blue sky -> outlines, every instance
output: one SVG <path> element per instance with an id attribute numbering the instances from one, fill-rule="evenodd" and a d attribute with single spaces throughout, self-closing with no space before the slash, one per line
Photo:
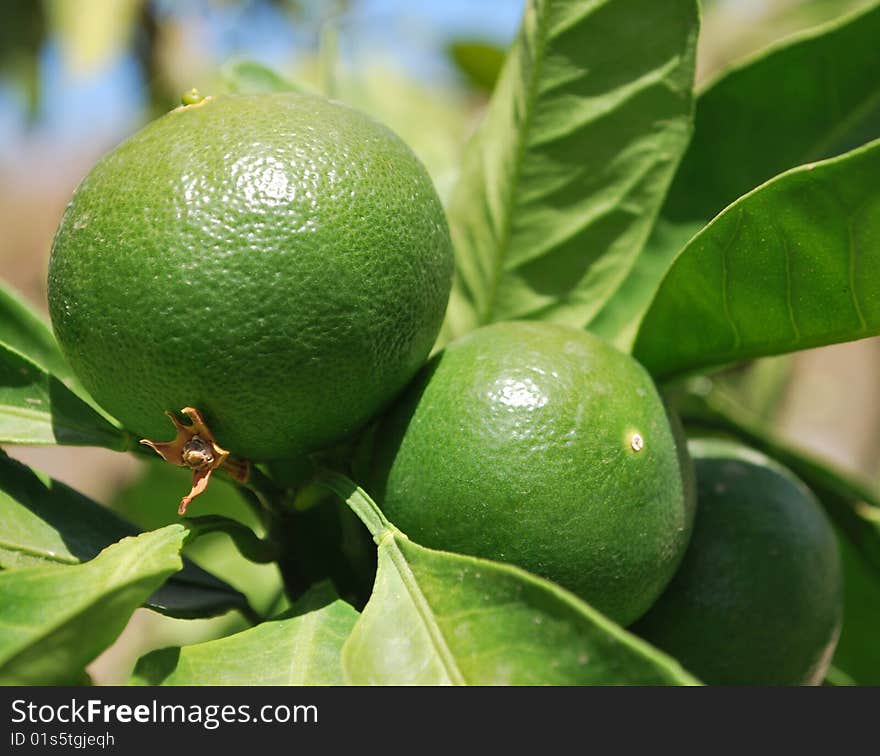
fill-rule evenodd
<path id="1" fill-rule="evenodd" d="M 523 7 L 522 0 L 430 0 L 419 2 L 400 0 L 357 0 L 340 24 L 340 56 L 343 61 L 362 60 L 375 52 L 393 60 L 415 77 L 430 81 L 449 81 L 453 74 L 443 55 L 444 43 L 451 39 L 464 36 L 488 39 L 505 45 L 513 38 Z M 77 78 L 67 71 L 57 40 L 48 40 L 40 55 L 41 101 L 36 135 L 51 141 L 75 141 L 98 125 L 105 131 L 120 133 L 132 128 L 144 104 L 145 82 L 132 54 L 125 52 L 97 71 Z M 152 0 L 159 11 L 197 20 L 206 54 L 218 64 L 232 55 L 245 55 L 272 66 L 284 66 L 315 47 L 315 24 L 297 26 L 270 5 L 257 3 L 248 7 L 220 6 L 201 0 L 175 2 Z M 0 141 L 11 147 L 24 133 L 24 114 L 22 98 L 13 88 L 0 82 Z M 317 21 L 326 5 L 312 2 L 310 15 Z"/>

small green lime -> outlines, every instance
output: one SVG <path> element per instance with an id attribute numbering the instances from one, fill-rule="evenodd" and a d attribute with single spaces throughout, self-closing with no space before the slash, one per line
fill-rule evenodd
<path id="1" fill-rule="evenodd" d="M 430 361 L 377 428 L 368 486 L 389 519 L 412 539 L 427 546 L 513 563 L 565 586 L 622 624 L 635 620 L 653 603 L 674 573 L 687 543 L 692 513 L 686 498 L 675 438 L 661 400 L 648 374 L 631 358 L 588 333 L 558 325 L 514 322 L 485 326 L 451 344 Z"/>
<path id="2" fill-rule="evenodd" d="M 82 181 L 64 215 L 54 242 L 49 272 L 49 301 L 54 331 L 74 370 L 94 398 L 130 430 L 155 441 L 174 434 L 164 412 L 190 406 L 200 410 L 221 445 L 236 455 L 258 460 L 287 457 L 335 443 L 365 423 L 400 391 L 424 362 L 439 330 L 451 285 L 452 257 L 446 219 L 430 178 L 413 153 L 390 130 L 347 106 L 312 96 L 288 93 L 204 98 L 157 119 L 103 158 Z"/>
<path id="3" fill-rule="evenodd" d="M 704 440 L 690 443 L 697 473 L 698 505 L 692 539 L 680 568 L 664 594 L 633 630 L 677 658 L 687 669 L 708 684 L 783 685 L 819 684 L 824 678 L 836 644 L 842 616 L 842 581 L 836 536 L 813 494 L 792 473 L 758 453 L 729 442 Z"/>

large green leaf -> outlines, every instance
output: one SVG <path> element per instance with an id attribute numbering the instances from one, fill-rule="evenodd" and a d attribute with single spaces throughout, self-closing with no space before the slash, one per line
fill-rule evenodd
<path id="1" fill-rule="evenodd" d="M 880 136 L 880 44 L 880 5 L 865 12 L 790 38 L 730 69 L 700 94 L 696 106 L 694 134 L 663 207 L 662 216 L 628 277 L 591 324 L 590 328 L 626 351 L 631 350 L 638 324 L 677 252 L 713 217 L 734 200 L 780 172 L 839 153 Z"/>
<path id="2" fill-rule="evenodd" d="M 0 573 L 0 685 L 52 685 L 75 684 L 82 679 L 84 668 L 116 639 L 135 609 L 169 576 L 181 568 L 180 552 L 186 532 L 181 525 L 173 525 L 164 529 L 125 539 L 107 548 L 91 561 L 80 565 L 57 565 L 33 567 Z"/>
<path id="3" fill-rule="evenodd" d="M 138 534 L 137 528 L 111 511 L 61 483 L 38 473 L 0 452 L 0 568 L 10 570 L 31 566 L 51 564 L 76 564 L 92 559 L 103 549 L 122 538 Z M 187 618 L 212 616 L 234 609 L 248 610 L 246 599 L 237 591 L 191 562 L 185 561 L 183 569 L 166 582 L 146 600 L 145 605 L 170 616 Z"/>
<path id="4" fill-rule="evenodd" d="M 0 342 L 0 443 L 42 445 L 54 444 L 99 446 L 115 450 L 125 450 L 131 446 L 132 440 L 129 434 L 112 425 L 94 409 L 76 395 L 57 378 L 15 350 Z"/>
<path id="5" fill-rule="evenodd" d="M 880 136 L 880 4 L 867 10 L 795 36 L 728 70 L 700 95 L 696 108 L 694 137 L 673 182 L 663 213 L 665 218 L 676 221 L 708 221 L 734 200 L 779 173 L 802 164 L 828 158 Z"/>
<path id="6" fill-rule="evenodd" d="M 363 491 L 339 475 L 327 475 L 322 482 L 339 495 L 363 519 L 378 545 L 378 570 L 373 594 L 343 649 L 343 665 L 348 682 L 355 684 L 661 684 L 682 685 L 699 684 L 673 660 L 634 637 L 565 590 L 513 566 L 420 547 L 391 525 Z"/>
<path id="7" fill-rule="evenodd" d="M 71 377 L 71 371 L 60 351 L 48 325 L 29 307 L 17 296 L 0 285 L 0 343 L 6 344 L 60 379 L 67 379 Z"/>
<path id="8" fill-rule="evenodd" d="M 648 241 L 625 280 L 589 325 L 589 330 L 604 338 L 626 353 L 631 351 L 640 322 L 675 256 L 702 227 L 703 223 L 673 223 L 661 217 L 657 222 Z"/>
<path id="9" fill-rule="evenodd" d="M 491 321 L 539 317 L 578 326 L 586 325 L 620 284 L 646 240 L 690 134 L 694 56 L 699 16 L 695 0 L 531 0 L 527 5 L 520 33 L 504 64 L 486 117 L 467 150 L 460 179 L 449 205 L 450 225 L 456 249 L 457 275 L 445 334 L 454 335 Z"/>
<path id="10" fill-rule="evenodd" d="M 189 646 L 160 649 L 145 656 L 137 663 L 132 683 L 149 685 L 339 685 L 344 683 L 341 659 L 341 650 L 358 617 L 356 610 L 336 596 L 328 582 L 316 585 L 281 616 L 239 633 L 216 640 Z"/>
<path id="11" fill-rule="evenodd" d="M 659 380 L 752 358 L 862 338 L 880 333 L 880 160 L 880 140 L 839 157 L 794 169 L 774 179 L 732 204 L 689 242 L 675 260 L 641 322 L 634 345 L 634 354 Z"/>

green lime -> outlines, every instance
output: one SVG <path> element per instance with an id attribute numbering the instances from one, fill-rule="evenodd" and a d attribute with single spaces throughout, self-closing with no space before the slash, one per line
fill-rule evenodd
<path id="1" fill-rule="evenodd" d="M 103 158 L 83 180 L 64 214 L 53 245 L 49 274 L 49 301 L 55 333 L 75 372 L 97 401 L 134 433 L 159 440 L 174 432 L 163 412 L 190 406 L 199 409 L 220 443 L 235 455 L 258 460 L 286 457 L 335 443 L 365 423 L 402 389 L 426 359 L 440 326 L 451 285 L 452 253 L 445 216 L 428 174 L 407 146 L 388 129 L 349 107 L 313 96 L 287 93 L 203 98 L 160 117 Z"/>
<path id="2" fill-rule="evenodd" d="M 692 512 L 686 498 L 675 438 L 663 404 L 647 372 L 631 358 L 584 331 L 551 324 L 512 322 L 485 326 L 450 344 L 429 362 L 383 420 L 374 436 L 373 460 L 365 479 L 387 517 L 412 539 L 424 545 L 512 563 L 561 584 L 619 622 L 628 624 L 647 610 L 672 577 L 688 540 Z"/>
<path id="3" fill-rule="evenodd" d="M 703 440 L 690 443 L 697 473 L 698 505 L 692 539 L 680 568 L 664 594 L 633 630 L 677 658 L 685 667 L 708 684 L 785 685 L 819 684 L 823 679 L 836 645 L 842 617 L 842 580 L 836 537 L 823 511 L 810 490 L 789 471 L 755 451 L 724 441 Z"/>

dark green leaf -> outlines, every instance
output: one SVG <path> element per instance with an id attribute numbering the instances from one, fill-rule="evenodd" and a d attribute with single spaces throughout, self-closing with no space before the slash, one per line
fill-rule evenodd
<path id="1" fill-rule="evenodd" d="M 217 616 L 234 609 L 240 611 L 250 620 L 254 620 L 255 614 L 242 593 L 189 560 L 184 559 L 184 569 L 164 583 L 144 602 L 144 606 L 167 616 L 180 619 L 197 619 Z"/>
<path id="2" fill-rule="evenodd" d="M 698 25 L 697 3 L 692 0 L 593 0 L 589 2 L 534 0 L 528 3 L 519 36 L 506 59 L 486 117 L 465 156 L 462 175 L 449 205 L 450 223 L 456 249 L 457 275 L 445 334 L 456 335 L 483 323 L 518 318 L 543 318 L 581 327 L 589 323 L 624 278 L 644 245 L 690 134 L 694 54 Z"/>
<path id="3" fill-rule="evenodd" d="M 768 182 L 731 205 L 691 240 L 675 260 L 641 322 L 634 345 L 634 354 L 657 378 L 666 379 L 747 359 L 862 338 L 880 333 L 880 181 L 880 140 L 839 157 L 794 169 Z"/>
<path id="4" fill-rule="evenodd" d="M 71 371 L 60 351 L 49 327 L 39 316 L 18 297 L 3 287 L 0 287 L 0 342 L 9 346 L 61 380 L 71 378 Z"/>
<path id="5" fill-rule="evenodd" d="M 323 481 L 359 515 L 379 545 L 378 570 L 373 594 L 343 649 L 343 665 L 348 682 L 356 684 L 662 684 L 680 685 L 697 684 L 676 662 L 630 634 L 563 589 L 512 566 L 425 548 L 414 544 L 388 522 L 364 492 L 342 476 L 328 474 Z"/>
<path id="6" fill-rule="evenodd" d="M 135 667 L 132 683 L 148 685 L 338 685 L 344 683 L 340 654 L 343 645 L 359 615 L 350 605 L 338 599 L 328 582 L 314 587 L 281 616 L 239 633 L 216 640 L 179 648 L 165 648 L 144 656 Z"/>
<path id="7" fill-rule="evenodd" d="M 50 565 L 0 572 L 0 685 L 52 685 L 75 684 L 81 680 L 84 668 L 115 640 L 136 608 L 169 576 L 181 568 L 180 552 L 186 532 L 182 526 L 175 526 L 125 539 L 109 547 L 92 560 L 81 565 Z"/>
<path id="8" fill-rule="evenodd" d="M 99 446 L 115 450 L 125 450 L 132 443 L 129 434 L 113 426 L 96 411 L 76 395 L 57 378 L 10 347 L 0 343 L 0 443 L 42 445 L 58 444 Z"/>
<path id="9" fill-rule="evenodd" d="M 589 330 L 604 338 L 625 352 L 631 352 L 640 321 L 654 296 L 661 281 L 675 257 L 693 236 L 702 228 L 703 224 L 672 223 L 660 217 L 648 241 L 625 280 L 589 325 Z"/>
<path id="10" fill-rule="evenodd" d="M 37 473 L 0 452 L 0 567 L 11 570 L 26 566 L 60 563 L 75 564 L 92 559 L 103 549 L 124 537 L 137 534 L 137 528 L 114 513 L 63 484 Z M 213 616 L 234 609 L 247 610 L 246 601 L 240 593 L 191 562 L 185 562 L 184 568 L 161 586 L 146 602 L 146 606 L 171 616 L 184 618 Z"/>
<path id="11" fill-rule="evenodd" d="M 837 674 L 834 679 L 836 684 L 880 685 L 880 645 L 877 641 L 877 632 L 880 627 L 880 581 L 876 572 L 871 570 L 859 553 L 850 544 L 846 538 L 841 538 L 841 552 L 844 575 L 844 615 L 842 631 L 835 654 L 833 664 Z"/>
<path id="12" fill-rule="evenodd" d="M 278 557 L 277 548 L 272 541 L 258 537 L 250 528 L 231 518 L 218 515 L 204 515 L 193 517 L 188 517 L 184 522 L 187 528 L 197 536 L 215 532 L 225 533 L 231 540 L 241 555 L 251 561 L 258 563 L 267 563 L 275 561 Z"/>
<path id="13" fill-rule="evenodd" d="M 221 75 L 226 87 L 230 92 L 238 94 L 253 94 L 277 92 L 302 92 L 303 88 L 288 80 L 272 69 L 256 61 L 244 58 L 234 58 L 227 61 L 221 68 Z"/>
<path id="14" fill-rule="evenodd" d="M 504 61 L 505 51 L 498 46 L 489 42 L 478 40 L 462 40 L 452 41 L 447 47 L 447 53 L 459 71 L 473 87 L 491 94 L 497 80 Z"/>
<path id="15" fill-rule="evenodd" d="M 880 4 L 865 11 L 793 37 L 728 70 L 700 95 L 696 109 L 694 136 L 672 186 L 662 215 L 672 221 L 706 222 L 734 200 L 775 175 L 801 164 L 828 158 L 880 136 Z"/>
<path id="16" fill-rule="evenodd" d="M 880 78 L 876 75 L 880 62 L 880 6 L 789 39 L 729 70 L 704 91 L 697 100 L 694 135 L 671 187 L 660 220 L 626 280 L 589 327 L 627 352 L 632 348 L 636 330 L 670 264 L 689 239 L 727 205 L 781 171 L 839 153 L 880 136 Z"/>

